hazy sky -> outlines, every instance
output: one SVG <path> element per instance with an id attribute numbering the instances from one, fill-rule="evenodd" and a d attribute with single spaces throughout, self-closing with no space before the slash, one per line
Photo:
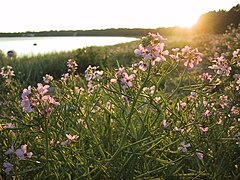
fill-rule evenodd
<path id="1" fill-rule="evenodd" d="M 200 15 L 209 11 L 223 9 L 228 10 L 232 7 L 240 3 L 240 0 L 1 0 L 0 5 L 0 32 L 17 32 L 32 31 L 55 30 L 81 30 L 94 29 L 117 28 L 151 28 L 176 26 L 189 27 L 197 21 Z"/>

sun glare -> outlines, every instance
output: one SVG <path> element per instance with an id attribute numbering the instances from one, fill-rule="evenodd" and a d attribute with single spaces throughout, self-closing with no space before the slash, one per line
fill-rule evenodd
<path id="1" fill-rule="evenodd" d="M 168 20 L 169 27 L 170 26 L 177 26 L 185 28 L 190 28 L 196 24 L 198 20 L 202 13 L 201 10 L 199 10 L 195 8 L 193 8 L 194 6 L 190 8 L 185 5 L 186 4 L 180 5 L 180 3 L 177 7 L 172 9 L 174 13 L 173 13 L 169 15 L 170 17 Z M 182 10 L 179 10 L 180 9 Z"/>
<path id="2" fill-rule="evenodd" d="M 178 22 L 174 23 L 179 25 L 178 26 L 185 28 L 190 28 L 194 26 L 197 22 L 200 16 L 201 15 L 188 15 L 188 17 L 183 19 L 182 21 L 178 23 Z"/>

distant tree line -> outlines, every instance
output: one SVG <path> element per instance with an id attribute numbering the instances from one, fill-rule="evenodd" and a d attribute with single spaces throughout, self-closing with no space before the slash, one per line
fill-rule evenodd
<path id="1" fill-rule="evenodd" d="M 60 31 L 54 30 L 48 31 L 32 32 L 28 31 L 28 32 L 4 33 L 0 33 L 0 37 L 31 37 L 36 36 L 34 37 L 51 36 L 113 36 L 136 37 L 140 37 L 144 36 L 149 32 L 154 33 L 158 33 L 164 36 L 175 35 L 186 35 L 190 33 L 224 33 L 227 28 L 227 26 L 231 24 L 236 28 L 240 22 L 240 3 L 229 10 L 229 11 L 222 10 L 216 11 L 211 11 L 207 13 L 202 15 L 197 23 L 191 30 L 186 28 L 174 27 L 169 27 L 165 28 L 163 27 L 154 29 L 132 28 L 134 29 L 124 28 L 118 28 L 104 29 L 82 30 L 58 30 Z"/>
<path id="2" fill-rule="evenodd" d="M 103 29 L 83 30 L 59 30 L 61 31 L 53 30 L 49 31 L 33 32 L 28 31 L 28 32 L 7 33 L 0 33 L 0 37 L 32 37 L 53 36 L 114 36 L 135 37 L 140 37 L 145 36 L 148 32 L 155 33 L 160 33 L 160 34 L 165 36 L 178 33 L 182 33 L 185 34 L 189 32 L 189 29 L 176 27 L 170 27 L 166 28 L 162 27 L 162 28 L 151 29 L 135 28 L 131 29 L 127 28 L 120 28 L 114 29 L 116 28 L 107 29 Z"/>
<path id="3" fill-rule="evenodd" d="M 227 26 L 231 25 L 236 28 L 237 28 L 240 23 L 240 4 L 238 4 L 230 9 L 229 11 L 222 10 L 216 11 L 211 11 L 207 13 L 202 15 L 199 19 L 198 23 L 193 27 L 193 31 L 197 33 L 207 33 L 216 34 L 223 33 L 227 30 Z"/>

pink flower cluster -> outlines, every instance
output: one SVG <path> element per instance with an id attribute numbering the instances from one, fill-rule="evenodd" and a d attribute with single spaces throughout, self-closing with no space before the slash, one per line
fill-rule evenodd
<path id="1" fill-rule="evenodd" d="M 236 90 L 239 91 L 240 89 L 240 74 L 234 74 L 233 76 L 235 84 L 236 84 Z"/>
<path id="2" fill-rule="evenodd" d="M 237 58 L 240 57 L 240 49 L 235 50 L 232 54 L 233 56 L 233 58 Z"/>
<path id="3" fill-rule="evenodd" d="M 61 144 L 63 146 L 65 146 L 71 144 L 71 142 L 79 138 L 79 136 L 77 135 L 66 134 L 67 140 L 62 142 L 58 141 L 55 141 L 55 143 L 53 138 L 50 142 L 50 145 L 56 145 L 54 146 Z"/>
<path id="4" fill-rule="evenodd" d="M 186 60 L 184 64 L 184 66 L 189 66 L 187 67 L 193 68 L 195 63 L 195 65 L 200 64 L 198 63 L 202 61 L 202 53 L 199 53 L 198 49 L 197 48 L 193 49 L 189 46 L 185 46 L 185 47 L 181 49 L 181 52 L 179 51 L 180 49 L 178 48 L 174 48 L 172 49 L 173 53 L 174 54 L 170 54 L 169 56 L 176 61 L 182 61 Z"/>
<path id="5" fill-rule="evenodd" d="M 219 57 L 212 61 L 214 63 L 211 67 L 210 65 L 209 68 L 214 70 L 217 74 L 224 76 L 229 76 L 231 71 L 231 67 L 228 64 L 227 59 L 226 59 L 222 56 L 220 57 Z"/>
<path id="6" fill-rule="evenodd" d="M 22 99 L 22 103 L 21 103 L 23 110 L 23 112 L 31 112 L 35 109 L 36 110 L 37 108 L 41 112 L 45 114 L 48 114 L 52 112 L 54 108 L 54 106 L 59 106 L 60 104 L 60 103 L 55 101 L 54 98 L 49 95 L 46 95 L 50 86 L 48 85 L 43 86 L 40 82 L 36 85 L 38 86 L 37 89 L 33 89 L 30 87 L 32 86 L 28 86 L 28 89 L 24 89 L 22 95 L 21 94 Z M 36 93 L 32 93 L 32 90 L 35 92 Z"/>
<path id="7" fill-rule="evenodd" d="M 69 73 L 66 73 L 62 75 L 61 80 L 61 81 L 66 82 L 68 78 L 69 80 L 70 76 Z"/>
<path id="8" fill-rule="evenodd" d="M 98 81 L 102 78 L 103 72 L 103 71 L 96 70 L 99 68 L 95 66 L 93 68 L 90 64 L 87 69 L 85 71 L 85 77 L 88 82 L 88 92 L 91 93 L 95 90 L 94 89 L 98 87 L 98 85 L 94 85 L 94 81 Z"/>
<path id="9" fill-rule="evenodd" d="M 46 83 L 51 83 L 49 82 L 53 81 L 53 76 L 52 76 L 48 74 L 47 74 L 43 77 L 43 81 Z"/>
<path id="10" fill-rule="evenodd" d="M 15 76 L 14 71 L 13 71 L 11 66 L 5 66 L 7 67 L 2 67 L 1 70 L 0 74 L 1 74 L 4 79 L 9 79 L 14 76 Z"/>
<path id="11" fill-rule="evenodd" d="M 232 98 L 231 100 L 227 95 L 221 95 L 219 98 L 219 102 L 218 103 L 221 107 L 221 108 L 225 109 L 223 108 L 229 108 L 232 102 Z"/>
<path id="12" fill-rule="evenodd" d="M 204 73 L 198 77 L 200 78 L 202 82 L 207 81 L 211 82 L 212 80 L 212 75 L 208 73 Z"/>
<path id="13" fill-rule="evenodd" d="M 176 106 L 177 111 L 184 110 L 186 109 L 187 105 L 188 104 L 180 100 L 179 103 L 176 104 L 177 108 Z"/>
<path id="14" fill-rule="evenodd" d="M 67 140 L 61 143 L 62 146 L 68 145 L 74 140 L 78 139 L 80 137 L 77 135 L 66 134 Z"/>
<path id="15" fill-rule="evenodd" d="M 15 128 L 15 125 L 12 123 L 6 123 L 8 124 L 3 127 L 5 129 L 10 129 Z"/>
<path id="16" fill-rule="evenodd" d="M 112 84 L 113 83 L 117 83 L 118 81 L 122 83 L 123 84 L 122 88 L 124 89 L 122 90 L 126 90 L 129 87 L 133 87 L 133 81 L 135 78 L 135 74 L 128 75 L 125 71 L 125 68 L 124 67 L 120 67 L 115 74 L 115 79 L 111 79 Z"/>
<path id="17" fill-rule="evenodd" d="M 78 65 L 75 60 L 71 59 L 69 59 L 67 63 L 68 68 L 68 72 L 75 72 L 77 69 Z"/>
<path id="18" fill-rule="evenodd" d="M 13 146 L 8 149 L 5 153 L 5 155 L 15 154 L 20 160 L 23 160 L 27 158 L 31 158 L 33 154 L 32 152 L 27 152 L 27 145 L 25 144 L 20 146 L 22 147 L 20 148 L 15 151 L 15 150 Z M 12 169 L 13 169 L 14 165 L 8 162 L 4 162 L 3 165 L 5 168 L 4 172 L 8 174 Z"/>
<path id="19" fill-rule="evenodd" d="M 156 62 L 166 61 L 166 60 L 165 56 L 169 54 L 168 50 L 164 50 L 164 45 L 165 44 L 160 41 L 165 40 L 163 37 L 158 34 L 153 34 L 149 33 L 148 36 L 143 39 L 143 43 L 139 45 L 138 49 L 135 49 L 134 52 L 137 56 L 139 56 L 143 57 L 144 60 L 148 60 L 151 62 L 152 66 L 154 66 Z M 146 42 L 148 43 L 145 43 Z"/>
<path id="20" fill-rule="evenodd" d="M 132 65 L 132 69 L 137 67 L 139 69 L 143 71 L 146 71 L 147 69 L 147 64 L 143 61 L 139 61 L 139 63 L 133 64 Z"/>

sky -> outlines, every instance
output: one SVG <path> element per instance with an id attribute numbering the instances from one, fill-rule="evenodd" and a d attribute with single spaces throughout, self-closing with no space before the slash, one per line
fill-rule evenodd
<path id="1" fill-rule="evenodd" d="M 0 32 L 14 32 L 37 31 L 62 30 L 86 30 L 95 29 L 118 28 L 147 28 L 170 27 L 176 26 L 185 27 L 190 27 L 196 23 L 200 15 L 201 15 L 210 11 L 222 9 L 227 10 L 240 3 L 240 0 L 1 0 L 0 7 Z"/>

